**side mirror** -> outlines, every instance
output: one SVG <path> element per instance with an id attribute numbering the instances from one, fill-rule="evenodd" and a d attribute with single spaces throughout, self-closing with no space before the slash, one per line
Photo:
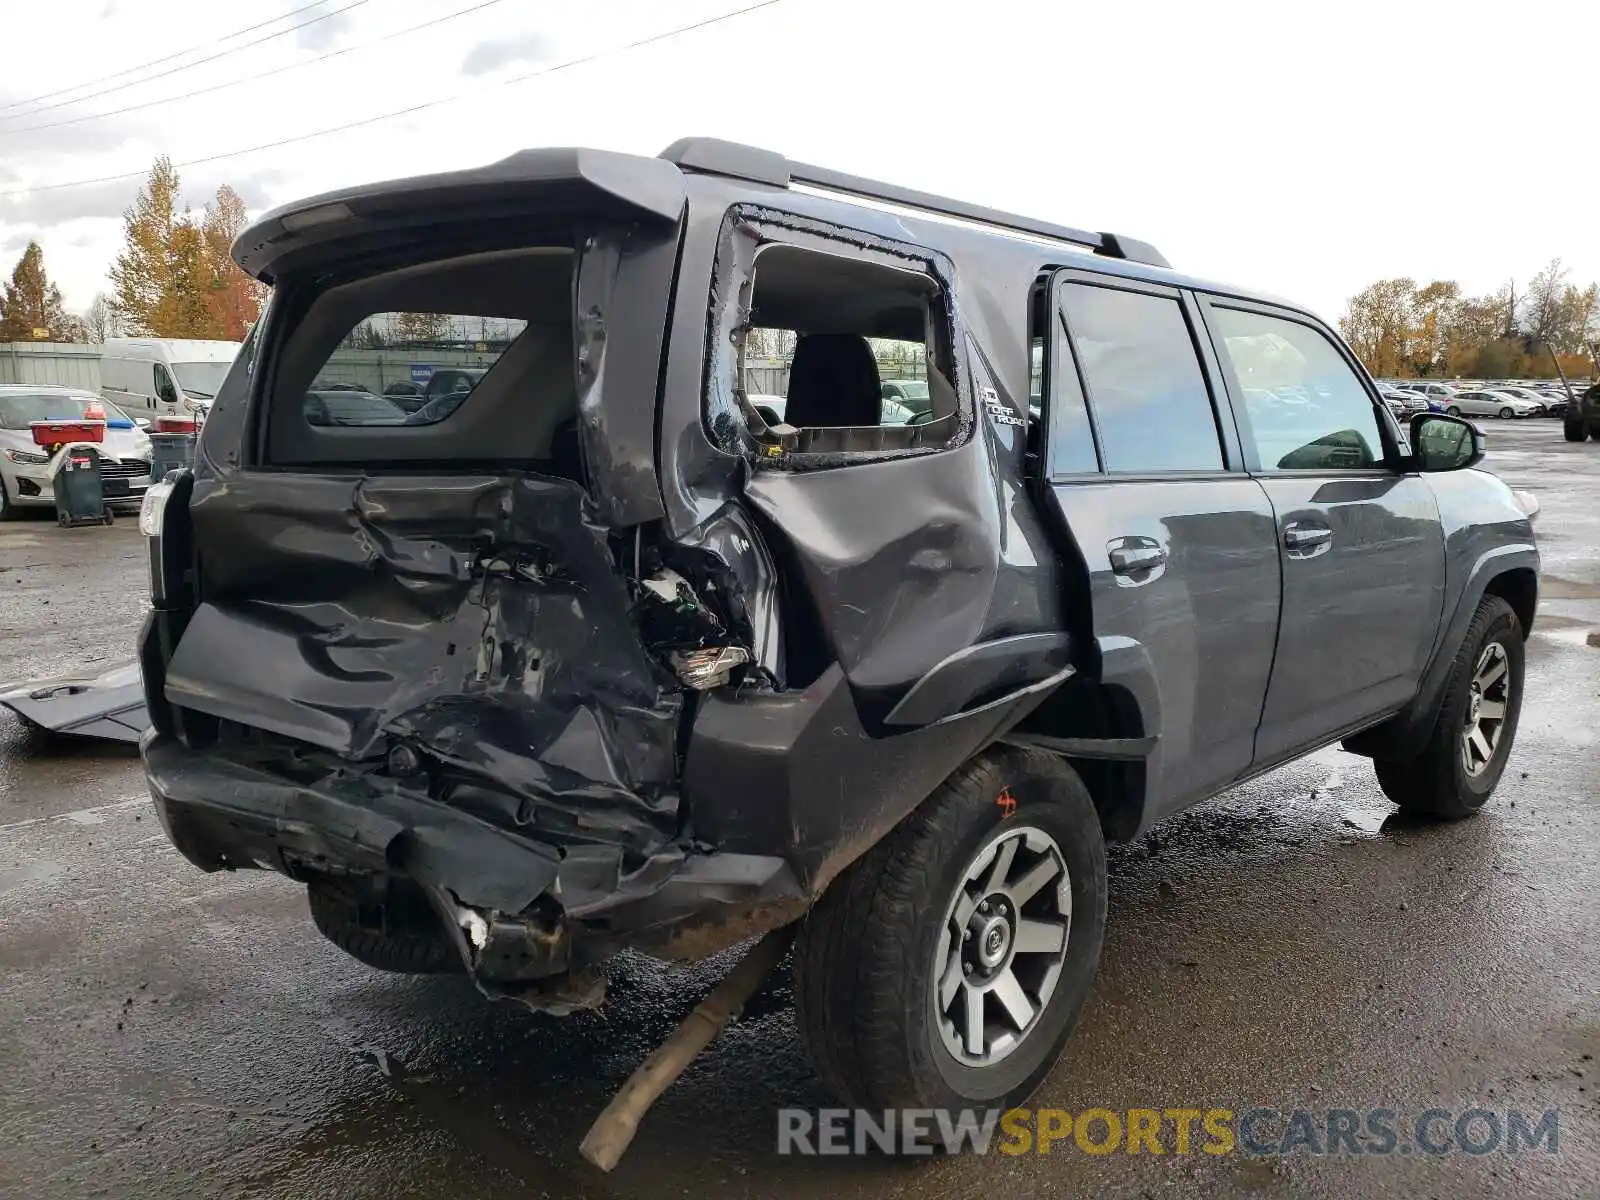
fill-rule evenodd
<path id="1" fill-rule="evenodd" d="M 1410 424 L 1410 439 L 1413 450 L 1413 467 L 1422 472 L 1438 472 L 1464 469 L 1477 465 L 1485 455 L 1485 437 L 1477 426 L 1466 420 L 1446 414 L 1424 413 L 1413 417 Z"/>

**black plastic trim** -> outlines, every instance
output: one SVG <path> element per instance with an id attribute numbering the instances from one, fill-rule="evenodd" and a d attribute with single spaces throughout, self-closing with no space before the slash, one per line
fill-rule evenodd
<path id="1" fill-rule="evenodd" d="M 954 653 L 935 665 L 898 702 L 884 719 L 884 725 L 910 727 L 930 725 L 969 709 L 975 700 L 993 698 L 1003 690 L 1022 689 L 1056 675 L 1069 665 L 1071 640 L 1064 631 L 1017 635 L 981 643 Z"/>

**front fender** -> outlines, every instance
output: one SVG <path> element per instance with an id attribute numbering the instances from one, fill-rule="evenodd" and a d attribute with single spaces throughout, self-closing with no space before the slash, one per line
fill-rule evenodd
<path id="1" fill-rule="evenodd" d="M 1448 613 L 1415 698 L 1398 714 L 1375 727 L 1344 740 L 1343 747 L 1350 752 L 1381 759 L 1406 760 L 1421 752 L 1433 733 L 1439 705 L 1450 670 L 1481 601 L 1495 578 L 1516 570 L 1531 570 L 1537 579 L 1540 559 L 1535 544 L 1518 542 L 1493 547 L 1476 558 Z"/>

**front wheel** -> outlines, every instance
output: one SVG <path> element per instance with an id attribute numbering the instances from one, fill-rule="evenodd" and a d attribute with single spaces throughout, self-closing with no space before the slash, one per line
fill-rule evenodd
<path id="1" fill-rule="evenodd" d="M 1476 813 L 1494 791 L 1509 757 L 1519 716 L 1524 672 L 1524 644 L 1520 622 L 1508 604 L 1496 595 L 1482 598 L 1445 682 L 1431 738 L 1418 757 L 1404 761 L 1375 761 L 1378 782 L 1389 799 L 1403 809 L 1445 819 L 1457 819 Z"/>
<path id="2" fill-rule="evenodd" d="M 1505 407 L 1499 410 L 1498 415 L 1499 419 L 1512 419 L 1515 415 L 1514 411 L 1509 407 Z"/>
<path id="3" fill-rule="evenodd" d="M 1565 441 L 1573 443 L 1580 443 L 1586 440 L 1588 432 L 1586 425 L 1582 421 L 1574 422 L 1569 420 L 1563 422 L 1563 434 Z"/>
<path id="4" fill-rule="evenodd" d="M 861 1108 L 1009 1108 L 1025 1100 L 1053 1067 L 1084 1005 L 1099 957 L 1106 911 L 1106 866 L 1098 815 L 1085 787 L 1063 759 L 1009 747 L 990 750 L 959 770 L 894 831 L 834 881 L 806 919 L 796 947 L 797 1019 L 818 1074 L 845 1102 Z"/>

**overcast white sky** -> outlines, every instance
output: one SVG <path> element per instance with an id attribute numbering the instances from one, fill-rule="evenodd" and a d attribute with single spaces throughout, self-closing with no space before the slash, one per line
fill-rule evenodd
<path id="1" fill-rule="evenodd" d="M 142 76 L 109 77 L 304 6 L 308 0 L 56 0 L 6 6 L 6 51 L 0 79 L 0 272 L 35 238 L 74 310 L 89 304 L 121 242 L 121 216 L 139 180 L 30 192 L 45 185 L 146 170 L 156 154 L 196 160 L 463 93 L 459 101 L 343 133 L 182 170 L 185 197 L 197 206 L 225 180 L 257 211 L 310 193 L 356 182 L 484 163 L 526 146 L 574 144 L 653 154 L 681 135 L 716 135 L 762 145 L 796 158 L 1094 229 L 1111 229 L 1153 241 L 1179 269 L 1290 295 L 1336 318 L 1349 294 L 1378 277 L 1457 278 L 1468 291 L 1488 291 L 1561 255 L 1582 283 L 1600 277 L 1600 4 L 1592 0 L 1054 0 L 789 0 L 639 49 L 618 50 L 630 41 L 747 5 L 753 0 L 497 0 L 478 11 L 369 47 L 365 43 L 484 0 L 334 0 L 216 48 L 221 50 L 353 4 L 350 10 L 219 60 L 73 104 L 80 91 L 32 105 L 16 103 L 89 80 L 106 89 Z M 184 101 L 78 122 L 334 52 L 339 56 Z M 504 79 L 595 53 L 599 59 L 508 86 Z"/>

